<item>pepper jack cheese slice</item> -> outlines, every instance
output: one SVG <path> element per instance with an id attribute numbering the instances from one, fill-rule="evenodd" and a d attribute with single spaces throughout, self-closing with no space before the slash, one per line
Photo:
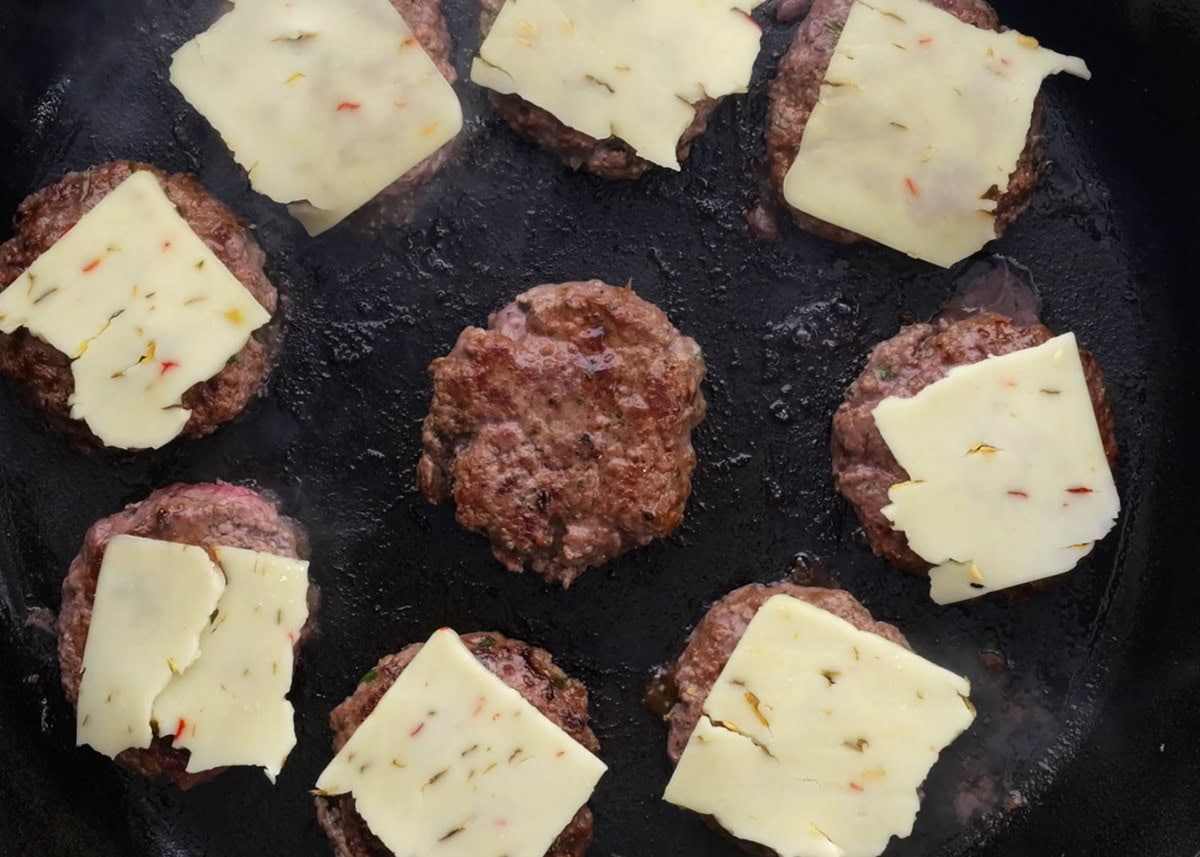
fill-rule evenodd
<path id="1" fill-rule="evenodd" d="M 704 703 L 704 715 L 692 735 L 665 792 L 666 801 L 715 818 L 720 826 L 738 838 L 764 845 L 783 857 L 873 857 L 883 851 L 891 837 L 909 835 L 919 806 L 918 789 L 943 748 L 966 729 L 975 717 L 966 680 L 877 635 L 858 630 L 838 617 L 790 596 L 778 595 L 767 601 L 755 615 Z"/>
<path id="2" fill-rule="evenodd" d="M 676 144 L 694 118 L 696 101 L 746 91 L 759 49 L 761 31 L 747 14 L 762 0 L 506 0 L 472 66 L 472 81 L 501 93 L 517 95 L 546 110 L 568 126 L 599 139 L 618 137 L 633 147 L 642 158 L 677 171 Z"/>
<path id="3" fill-rule="evenodd" d="M 308 562 L 230 547 L 217 547 L 214 554 L 226 578 L 226 589 L 200 640 L 201 657 L 180 676 L 175 677 L 154 703 L 154 718 L 163 734 L 174 734 L 173 745 L 191 751 L 186 770 L 193 773 L 223 766 L 244 765 L 263 767 L 273 782 L 296 741 L 292 705 L 285 699 L 292 682 L 295 642 L 307 618 Z"/>
<path id="4" fill-rule="evenodd" d="M 152 172 L 137 171 L 111 192 L 0 294 L 0 330 L 9 334 L 22 327 L 71 358 L 75 389 L 70 401 L 72 417 L 83 420 L 97 437 L 111 447 L 134 449 L 160 447 L 179 435 L 191 415 L 180 403 L 187 389 L 216 375 L 270 316 L 179 215 Z"/>
<path id="5" fill-rule="evenodd" d="M 396 855 L 541 857 L 588 799 L 606 766 L 478 662 L 453 631 L 444 628 L 432 636 L 321 775 L 316 787 L 325 795 L 353 792 L 356 809 L 376 836 Z"/>
<path id="6" fill-rule="evenodd" d="M 1084 61 L 1039 47 L 1036 40 L 1013 31 L 995 32 L 974 27 L 922 0 L 859 0 L 851 8 L 824 79 L 818 101 L 806 125 L 799 152 L 784 180 L 784 197 L 792 207 L 926 261 L 947 267 L 995 239 L 995 198 L 1004 193 L 1026 142 L 1035 100 L 1044 77 L 1064 71 L 1086 79 L 1091 77 Z"/>
<path id="7" fill-rule="evenodd" d="M 452 139 L 462 127 L 462 112 L 455 93 L 389 0 L 237 0 L 232 10 L 174 54 L 170 80 L 221 135 L 256 190 L 289 207 L 311 235 L 316 235 L 335 225 Z"/>
<path id="8" fill-rule="evenodd" d="M 910 398 L 887 397 L 872 414 L 883 438 L 911 480 L 891 487 L 884 515 L 905 535 L 912 550 L 936 567 L 930 573 L 932 599 L 947 604 L 1071 570 L 1111 528 L 1121 507 L 1101 439 L 1074 335 L 1068 333 L 1031 348 L 957 368 Z"/>
<path id="9" fill-rule="evenodd" d="M 84 654 L 77 709 L 77 744 L 87 744 L 111 758 L 128 748 L 147 748 L 153 740 L 151 725 L 153 701 L 173 677 L 188 667 L 198 656 L 200 635 L 224 588 L 224 580 L 202 548 L 123 535 L 113 538 L 106 547 L 98 579 Z"/>

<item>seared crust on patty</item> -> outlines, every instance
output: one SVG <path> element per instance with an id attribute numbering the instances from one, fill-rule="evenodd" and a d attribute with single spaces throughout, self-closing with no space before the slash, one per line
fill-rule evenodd
<path id="1" fill-rule="evenodd" d="M 909 397 L 946 375 L 951 368 L 1037 346 L 1055 336 L 1042 324 L 1017 325 L 1004 316 L 986 311 L 961 319 L 911 325 L 873 348 L 863 372 L 848 390 L 846 399 L 834 415 L 831 446 L 834 480 L 838 490 L 855 508 L 874 553 L 909 573 L 924 577 L 932 566 L 912 551 L 903 533 L 894 529 L 881 510 L 888 504 L 888 489 L 910 477 L 888 449 L 871 415 L 878 402 L 890 396 Z M 1106 455 L 1111 466 L 1116 466 L 1117 448 L 1114 426 L 1099 366 L 1088 351 L 1079 351 Z"/>
<path id="2" fill-rule="evenodd" d="M 519 136 L 555 154 L 571 169 L 585 171 L 610 180 L 635 179 L 655 165 L 638 156 L 633 148 L 619 138 L 611 137 L 601 140 L 567 126 L 547 111 L 515 95 L 490 92 L 490 97 L 497 112 Z M 705 132 L 711 114 L 723 99 L 701 99 L 694 104 L 695 116 L 677 144 L 676 157 L 681 164 L 687 159 L 693 142 Z M 485 39 L 506 0 L 481 0 L 481 34 Z"/>
<path id="3" fill-rule="evenodd" d="M 432 362 L 433 400 L 422 430 L 424 453 L 418 465 L 418 487 L 433 503 L 454 499 L 460 524 L 490 536 L 496 558 L 514 572 L 526 566 L 567 586 L 584 570 L 674 531 L 682 521 L 696 459 L 689 434 L 706 413 L 700 385 L 705 369 L 698 344 L 679 333 L 660 310 L 631 291 L 594 281 L 537 286 L 491 317 L 488 329 L 466 328 L 451 354 Z"/>
<path id="4" fill-rule="evenodd" d="M 14 237 L 0 246 L 0 290 L 7 287 L 107 195 L 137 170 L 152 171 L 191 228 L 263 307 L 273 315 L 277 308 L 277 292 L 263 269 L 267 258 L 243 222 L 188 174 L 169 175 L 146 164 L 124 161 L 109 163 L 69 175 L 23 200 L 16 213 Z M 70 398 L 75 391 L 70 358 L 22 328 L 10 335 L 0 334 L 0 371 L 20 384 L 37 409 L 53 427 L 102 447 L 103 443 L 80 421 L 70 418 Z M 238 415 L 264 386 L 270 368 L 273 324 L 255 331 L 244 347 L 217 375 L 188 389 L 181 402 L 192 413 L 182 433 L 190 437 L 202 437 Z"/>
<path id="5" fill-rule="evenodd" d="M 713 605 L 690 635 L 686 648 L 669 672 L 668 679 L 673 685 L 676 700 L 666 717 L 669 724 L 668 754 L 672 762 L 677 764 L 693 731 L 703 714 L 704 702 L 757 611 L 774 595 L 789 595 L 820 608 L 848 622 L 860 630 L 872 633 L 910 649 L 902 634 L 893 625 L 875 621 L 866 608 L 847 592 L 841 590 L 804 586 L 787 581 L 768 585 L 755 583 L 734 590 Z"/>
<path id="6" fill-rule="evenodd" d="M 821 84 L 833 55 L 835 46 L 854 0 L 815 0 L 808 15 L 798 28 L 791 46 L 782 58 L 776 78 L 770 83 L 767 137 L 767 154 L 769 174 L 781 202 L 801 228 L 840 243 L 852 243 L 862 240 L 862 236 L 792 208 L 783 197 L 784 180 L 799 151 L 808 120 L 819 99 Z M 1005 192 L 996 199 L 995 222 L 996 236 L 1001 235 L 1028 206 L 1038 179 L 1042 161 L 1043 107 L 1040 95 L 1036 100 L 1025 146 Z M 1001 30 L 997 13 L 985 0 L 927 0 L 933 5 L 976 27 L 991 30 Z"/>
<path id="7" fill-rule="evenodd" d="M 495 633 L 462 634 L 462 641 L 481 663 L 519 693 L 535 708 L 591 752 L 598 752 L 600 744 L 588 724 L 588 694 L 585 686 L 559 669 L 546 651 Z M 424 645 L 418 642 L 380 660 L 351 696 L 334 709 L 330 717 L 335 752 L 339 751 L 370 714 L 388 690 Z M 336 857 L 391 857 L 392 853 L 371 832 L 357 812 L 351 795 L 316 798 L 318 819 L 329 838 Z M 585 805 L 576 815 L 554 842 L 545 857 L 583 857 L 591 843 L 593 816 Z"/>
<path id="8" fill-rule="evenodd" d="M 57 621 L 58 643 L 63 689 L 72 706 L 77 703 L 84 655 L 99 574 L 107 545 L 115 536 L 126 535 L 192 545 L 209 550 L 222 545 L 300 559 L 307 554 L 306 536 L 298 523 L 280 515 L 274 503 L 250 489 L 219 482 L 211 484 L 176 484 L 157 490 L 146 499 L 92 525 L 85 535 L 81 551 L 71 564 L 62 588 L 62 604 Z M 117 764 L 144 776 L 163 775 L 184 789 L 210 780 L 225 769 L 217 769 L 191 774 L 184 771 L 190 754 L 184 749 L 173 749 L 170 735 L 157 737 L 149 748 L 125 750 L 116 757 Z M 297 641 L 296 652 L 314 629 L 316 590 L 310 584 L 309 597 L 310 616 Z"/>

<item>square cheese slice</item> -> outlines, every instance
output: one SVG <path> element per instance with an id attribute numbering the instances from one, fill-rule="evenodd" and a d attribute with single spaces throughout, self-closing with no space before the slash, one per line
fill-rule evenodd
<path id="1" fill-rule="evenodd" d="M 296 742 L 293 708 L 286 698 L 292 683 L 295 643 L 307 619 L 308 562 L 231 547 L 217 547 L 213 553 L 226 581 L 225 590 L 199 641 L 200 658 L 180 675 L 175 676 L 154 702 L 153 713 L 161 734 L 174 736 L 173 745 L 190 751 L 186 770 L 193 773 L 219 767 L 243 765 L 262 767 L 273 782 Z"/>
<path id="2" fill-rule="evenodd" d="M 508 857 L 542 857 L 589 797 L 606 766 L 478 662 L 453 631 L 444 628 L 432 636 L 321 775 L 316 787 L 325 795 L 352 793 L 357 810 L 374 833 L 393 854 L 456 857 L 492 854 Z"/>
<path id="3" fill-rule="evenodd" d="M 1105 453 L 1074 334 L 1067 333 L 1034 347 L 957 368 L 909 398 L 888 397 L 873 410 L 874 420 L 888 446 L 911 480 L 891 487 L 884 515 L 905 535 L 912 550 L 936 567 L 930 573 L 932 599 L 948 604 L 1071 570 L 1113 526 L 1121 505 Z"/>
<path id="4" fill-rule="evenodd" d="M 179 49 L 171 65 L 171 81 L 220 134 L 256 190 L 283 203 L 313 236 L 332 227 L 451 140 L 462 127 L 462 112 L 455 93 L 389 0 L 237 0 L 233 8 L 210 28 Z"/>
<path id="5" fill-rule="evenodd" d="M 919 805 L 918 789 L 942 750 L 972 723 L 968 681 L 877 635 L 861 631 L 836 616 L 790 596 L 778 595 L 767 601 L 755 615 L 704 703 L 704 715 L 691 737 L 665 792 L 666 801 L 715 818 L 720 826 L 738 838 L 766 846 L 782 857 L 874 857 L 882 852 L 892 837 L 910 834 Z"/>
<path id="6" fill-rule="evenodd" d="M 806 125 L 799 151 L 784 180 L 784 199 L 795 208 L 920 259 L 947 267 L 995 239 L 994 199 L 1006 189 L 1026 141 L 1035 98 L 1045 77 L 1063 71 L 1085 78 L 1091 77 L 1083 61 L 1039 47 L 1037 40 L 1014 31 L 992 32 L 968 24 L 922 0 L 858 0 L 851 8 L 824 79 L 818 101 Z"/>
<path id="7" fill-rule="evenodd" d="M 187 389 L 218 374 L 245 345 L 253 331 L 267 323 L 271 317 L 180 216 L 152 172 L 138 170 L 113 190 L 0 294 L 0 330 L 8 334 L 23 327 L 71 359 L 75 388 L 71 401 L 71 416 L 84 422 L 107 446 L 128 449 L 157 448 L 180 435 L 191 414 L 180 404 Z"/>
<path id="8" fill-rule="evenodd" d="M 704 98 L 717 98 L 746 90 L 759 49 L 761 30 L 747 15 L 762 0 L 507 0 L 483 43 L 470 71 L 472 81 L 501 93 L 517 95 L 546 110 L 568 126 L 599 139 L 617 137 L 632 146 L 643 159 L 678 171 L 677 143 L 695 116 L 694 104 Z"/>
<path id="9" fill-rule="evenodd" d="M 123 535 L 113 538 L 106 547 L 98 578 L 84 653 L 77 708 L 77 741 L 113 758 L 125 749 L 150 747 L 153 737 L 151 725 L 153 701 L 173 677 L 183 672 L 198 657 L 200 636 L 224 589 L 224 580 L 202 548 Z"/>

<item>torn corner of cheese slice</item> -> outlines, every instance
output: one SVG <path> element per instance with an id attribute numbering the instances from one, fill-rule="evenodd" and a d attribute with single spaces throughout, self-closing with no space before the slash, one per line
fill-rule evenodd
<path id="1" fill-rule="evenodd" d="M 256 190 L 286 205 L 311 235 L 319 234 L 347 217 L 454 138 L 463 126 L 462 108 L 454 91 L 390 0 L 265 0 L 241 3 L 175 53 L 170 80 L 223 137 Z"/>
<path id="2" fill-rule="evenodd" d="M 816 104 L 806 125 L 798 153 L 784 180 L 784 197 L 792 207 L 917 258 L 948 267 L 995 238 L 994 199 L 1005 192 L 1025 145 L 1037 94 L 1045 77 L 1063 71 L 1085 78 L 1090 76 L 1084 61 L 1041 48 L 1036 40 L 1012 31 L 998 32 L 977 28 L 922 0 L 876 0 L 854 3 L 844 25 Z"/>
<path id="3" fill-rule="evenodd" d="M 292 683 L 295 644 L 308 617 L 308 563 L 298 559 L 228 547 L 217 547 L 214 552 L 227 584 L 200 641 L 200 658 L 181 675 L 175 676 L 154 703 L 154 717 L 162 732 L 174 736 L 173 746 L 189 750 L 188 773 L 228 766 L 261 766 L 272 783 L 296 742 L 292 705 L 285 699 Z"/>
<path id="4" fill-rule="evenodd" d="M 202 548 L 120 534 L 108 542 L 100 568 L 82 665 L 83 669 L 77 706 L 77 744 L 87 744 L 111 758 L 128 748 L 147 748 L 152 742 L 152 708 L 154 700 L 175 674 L 183 672 L 198 656 L 201 634 L 224 589 L 224 580 Z"/>
<path id="5" fill-rule="evenodd" d="M 891 487 L 885 514 L 917 554 L 933 565 L 931 595 L 937 603 L 955 602 L 1069 571 L 1113 526 L 1121 507 L 1074 336 L 1068 333 L 1034 347 L 957 368 L 910 398 L 886 398 L 874 409 L 874 420 L 891 452 L 911 478 Z"/>
<path id="6" fill-rule="evenodd" d="M 392 853 L 468 857 L 497 852 L 496 843 L 501 840 L 506 857 L 541 857 L 588 799 L 606 766 L 475 659 L 452 630 L 435 632 L 324 771 L 316 784 L 320 795 L 352 793 L 357 810 L 372 831 Z"/>
<path id="7" fill-rule="evenodd" d="M 877 635 L 862 631 L 832 614 L 790 596 L 777 595 L 756 613 L 705 701 L 703 718 L 692 734 L 664 795 L 666 801 L 714 818 L 728 833 L 792 857 L 872 857 L 882 852 L 892 837 L 909 835 L 919 806 L 918 790 L 942 750 L 969 726 L 974 717 L 968 681 Z"/>
<path id="8" fill-rule="evenodd" d="M 599 139 L 615 137 L 630 145 L 642 159 L 678 171 L 678 142 L 695 117 L 696 102 L 747 91 L 762 32 L 746 13 L 757 4 L 730 0 L 538 0 L 506 0 L 472 64 L 471 81 L 501 93 L 517 95 L 548 112 L 573 129 Z"/>
<path id="9" fill-rule="evenodd" d="M 195 384 L 212 378 L 243 348 L 253 331 L 270 321 L 270 315 L 186 223 L 151 171 L 136 171 L 106 196 L 0 294 L 0 330 L 10 333 L 21 326 L 71 359 L 75 389 L 70 401 L 72 417 L 82 420 L 106 446 L 127 449 L 158 448 L 178 436 L 190 416 L 182 404 L 183 394 Z"/>

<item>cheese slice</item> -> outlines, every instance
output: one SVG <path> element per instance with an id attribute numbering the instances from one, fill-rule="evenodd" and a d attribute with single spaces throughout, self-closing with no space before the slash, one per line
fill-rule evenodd
<path id="1" fill-rule="evenodd" d="M 589 797 L 606 766 L 478 662 L 453 631 L 444 628 L 432 636 L 321 775 L 316 786 L 325 796 L 352 792 L 357 810 L 375 834 L 393 854 L 462 857 L 493 854 L 509 857 L 542 857 Z"/>
<path id="2" fill-rule="evenodd" d="M 873 857 L 883 851 L 891 837 L 910 834 L 920 801 L 918 790 L 941 750 L 969 726 L 974 717 L 966 680 L 877 635 L 858 630 L 838 617 L 790 596 L 778 595 L 767 601 L 755 615 L 704 703 L 704 716 L 692 734 L 665 793 L 666 801 L 709 816 L 735 837 L 766 846 L 782 857 Z"/>
<path id="3" fill-rule="evenodd" d="M 23 327 L 71 359 L 75 390 L 71 399 L 71 416 L 82 421 L 108 446 L 128 449 L 159 448 L 180 434 L 192 413 L 180 404 L 187 389 L 218 374 L 270 316 L 179 215 L 152 172 L 137 171 L 111 192 L 0 294 L 0 330 L 8 334 Z"/>
<path id="4" fill-rule="evenodd" d="M 225 586 L 205 551 L 197 547 L 123 535 L 113 538 L 106 547 L 98 579 L 84 654 L 77 709 L 77 744 L 87 744 L 111 758 L 128 748 L 148 748 L 153 738 L 151 723 L 153 702 L 170 680 L 197 659 L 201 633 Z"/>
<path id="5" fill-rule="evenodd" d="M 678 171 L 677 143 L 694 118 L 696 101 L 747 91 L 762 32 L 747 14 L 762 0 L 506 0 L 470 70 L 472 81 L 501 93 L 517 95 L 546 110 L 568 126 L 599 139 L 617 137 L 632 146 L 642 158 Z"/>
<path id="6" fill-rule="evenodd" d="M 889 448 L 912 480 L 892 486 L 884 515 L 905 535 L 912 550 L 936 567 L 930 573 L 932 599 L 946 604 L 1069 571 L 1112 527 L 1121 507 L 1101 439 L 1074 335 L 1068 333 L 1031 348 L 957 368 L 910 398 L 887 397 L 874 409 L 874 420 Z"/>
<path id="7" fill-rule="evenodd" d="M 1013 31 L 993 32 L 972 26 L 922 0 L 858 0 L 852 7 L 839 38 L 815 106 L 805 128 L 799 152 L 784 180 L 784 198 L 795 208 L 910 255 L 946 267 L 967 256 L 995 238 L 994 199 L 1004 192 L 1024 147 L 1035 100 L 1044 77 L 1064 71 L 1086 79 L 1091 76 L 1084 62 L 1040 47 L 1035 39 Z"/>
<path id="8" fill-rule="evenodd" d="M 292 705 L 285 699 L 292 683 L 295 642 L 307 618 L 308 562 L 230 547 L 218 547 L 214 553 L 227 582 L 215 614 L 200 637 L 200 658 L 167 686 L 154 702 L 153 715 L 161 733 L 174 735 L 173 745 L 189 750 L 188 773 L 235 765 L 260 766 L 273 782 L 296 742 Z"/>
<path id="9" fill-rule="evenodd" d="M 455 93 L 389 0 L 238 0 L 231 11 L 175 53 L 170 80 L 221 135 L 256 190 L 277 201 L 291 204 L 290 210 L 313 236 L 332 227 L 451 140 L 462 127 L 462 111 Z"/>

